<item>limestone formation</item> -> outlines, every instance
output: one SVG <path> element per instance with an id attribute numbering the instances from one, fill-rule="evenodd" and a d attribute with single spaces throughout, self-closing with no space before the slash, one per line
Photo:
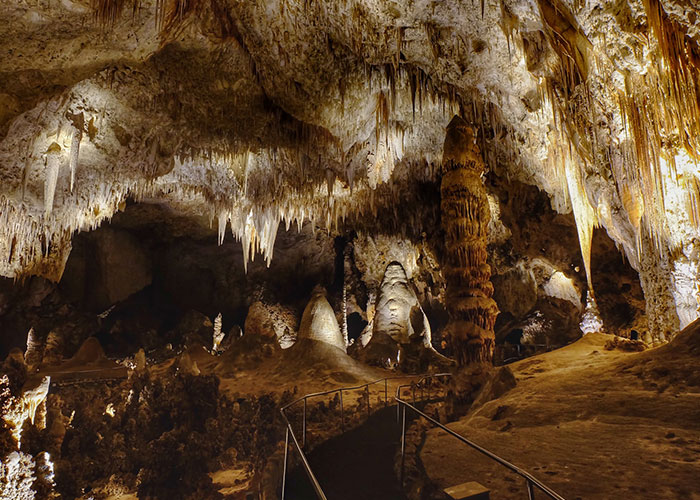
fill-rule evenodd
<path id="1" fill-rule="evenodd" d="M 446 329 L 453 350 L 460 365 L 491 361 L 495 344 L 494 326 L 499 309 L 492 298 L 493 287 L 490 281 L 491 270 L 487 262 L 487 225 L 489 221 L 489 206 L 481 176 L 484 172 L 485 166 L 480 154 L 473 131 L 461 118 L 455 116 L 448 126 L 444 145 L 443 162 L 444 169 L 441 184 L 441 207 L 442 223 L 445 233 L 445 245 L 446 251 L 445 274 L 448 286 L 446 304 L 451 319 Z"/>
<path id="2" fill-rule="evenodd" d="M 697 5 L 686 0 L 439 2 L 317 1 L 230 2 L 116 1 L 37 3 L 9 0 L 0 6 L 0 45 L 7 49 L 0 70 L 0 175 L 3 181 L 0 196 L 0 274 L 10 277 L 37 275 L 60 280 L 75 232 L 92 230 L 108 221 L 132 200 L 152 202 L 205 220 L 224 244 L 228 230 L 241 243 L 243 269 L 259 253 L 270 266 L 279 227 L 319 226 L 335 234 L 349 221 L 356 228 L 380 217 L 404 235 L 419 232 L 426 214 L 407 213 L 405 205 L 418 201 L 426 184 L 439 180 L 441 143 L 445 125 L 458 112 L 479 132 L 478 145 L 491 172 L 509 182 L 524 182 L 544 191 L 557 213 L 574 215 L 589 288 L 593 289 L 591 242 L 594 228 L 602 226 L 642 277 L 650 301 L 659 303 L 664 325 L 648 317 L 653 335 L 671 333 L 700 315 L 697 270 L 700 257 L 693 248 L 700 235 L 697 162 L 700 115 L 697 52 L 699 34 Z M 128 294 L 150 282 L 145 266 L 138 272 L 109 278 L 110 299 Z M 646 239 L 666 261 L 657 268 L 641 262 L 649 250 Z M 666 289 L 675 302 L 666 312 L 666 297 L 655 297 Z"/>
<path id="3" fill-rule="evenodd" d="M 415 336 L 422 337 L 424 344 L 430 347 L 431 335 L 430 326 L 411 285 L 401 264 L 394 261 L 387 266 L 379 291 L 375 315 L 373 319 L 373 332 L 378 333 L 384 333 L 400 344 L 407 343 Z"/>
<path id="4" fill-rule="evenodd" d="M 219 348 L 222 341 L 223 341 L 224 335 L 222 331 L 222 316 L 220 312 L 216 317 L 213 324 L 212 352 L 216 352 Z"/>
<path id="5" fill-rule="evenodd" d="M 44 352 L 42 359 L 42 365 L 54 365 L 60 363 L 62 359 L 63 345 L 63 337 L 60 331 L 56 329 L 52 329 L 49 333 L 46 340 Z"/>
<path id="6" fill-rule="evenodd" d="M 326 297 L 326 290 L 322 287 L 317 287 L 313 292 L 311 297 L 303 313 L 299 329 L 299 339 L 309 339 L 330 344 L 346 352 L 346 345 L 335 314 L 331 306 Z"/>
<path id="7" fill-rule="evenodd" d="M 36 477 L 34 469 L 36 465 L 32 455 L 19 451 L 15 451 L 11 453 L 0 462 L 0 498 L 14 499 L 19 500 L 34 500 L 36 494 L 33 485 Z"/>
<path id="8" fill-rule="evenodd" d="M 201 498 L 278 496 L 286 449 L 290 474 L 300 457 L 281 440 L 279 408 L 311 391 L 365 384 L 388 374 L 439 372 L 458 365 L 445 389 L 455 414 L 468 409 L 479 391 L 488 396 L 456 428 L 480 439 L 508 439 L 513 450 L 527 450 L 542 436 L 549 480 L 569 498 L 685 498 L 700 488 L 696 437 L 697 347 L 682 338 L 697 332 L 700 310 L 700 0 L 0 0 L 0 360 L 0 498 Z M 321 453 L 317 444 L 387 403 L 399 382 L 388 382 L 386 397 L 380 383 L 289 407 L 290 425 L 308 431 L 305 451 Z M 605 439 L 594 464 L 565 467 L 577 436 L 591 446 Z M 492 379 L 494 365 L 560 348 L 559 352 L 511 365 L 520 385 L 505 394 L 512 377 Z M 598 469 L 640 483 L 591 495 Z M 605 350 L 604 333 L 654 346 L 641 354 Z M 640 463 L 618 439 L 663 456 Z M 321 484 L 334 486 L 367 478 L 348 470 Z M 639 433 L 629 416 L 673 429 Z M 493 482 L 493 497 L 516 496 L 513 484 Z M 608 397 L 637 392 L 633 405 L 606 404 Z M 542 412 L 542 433 L 519 432 Z M 603 398 L 583 397 L 597 385 L 609 389 Z M 409 440 L 421 438 L 424 423 L 408 427 Z M 428 483 L 406 489 L 407 494 L 431 492 Z M 573 430 L 580 421 L 593 438 Z"/>
<path id="9" fill-rule="evenodd" d="M 184 374 L 198 376 L 201 372 L 196 361 L 193 360 L 189 353 L 186 351 L 179 356 L 174 365 L 177 371 Z"/>
<path id="10" fill-rule="evenodd" d="M 29 378 L 22 388 L 18 397 L 2 394 L 3 398 L 2 405 L 3 413 L 2 417 L 12 433 L 18 444 L 21 444 L 22 432 L 23 425 L 26 420 L 30 421 L 32 425 L 36 424 L 39 429 L 43 429 L 46 424 L 45 418 L 46 410 L 44 404 L 50 387 L 51 379 L 50 375 L 41 377 L 34 376 Z M 10 383 L 7 375 L 3 375 L 0 379 L 0 389 L 4 390 Z M 39 410 L 39 413 L 37 421 L 37 413 Z"/>
<path id="11" fill-rule="evenodd" d="M 34 328 L 30 328 L 27 334 L 26 349 L 24 356 L 25 361 L 30 370 L 36 368 L 41 363 L 42 357 L 43 347 L 40 340 L 34 330 Z"/>
<path id="12" fill-rule="evenodd" d="M 297 329 L 298 317 L 291 308 L 278 304 L 269 304 L 261 300 L 257 300 L 249 307 L 243 330 L 244 335 L 256 335 L 266 337 L 274 337 L 282 348 L 287 348 L 294 344 L 297 336 Z"/>

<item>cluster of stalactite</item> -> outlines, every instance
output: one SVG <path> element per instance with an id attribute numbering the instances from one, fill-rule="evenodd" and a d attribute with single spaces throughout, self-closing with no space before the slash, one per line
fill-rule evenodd
<path id="1" fill-rule="evenodd" d="M 492 299 L 493 286 L 490 280 L 491 270 L 487 262 L 487 227 L 489 219 L 489 206 L 485 188 L 481 179 L 485 166 L 471 129 L 461 117 L 455 116 L 448 126 L 443 155 L 443 171 L 441 183 L 441 211 L 442 223 L 445 233 L 446 260 L 444 269 L 447 282 L 446 305 L 450 316 L 446 331 L 458 363 L 462 365 L 478 362 L 488 362 L 492 360 L 495 339 L 494 326 L 498 312 L 496 302 Z"/>

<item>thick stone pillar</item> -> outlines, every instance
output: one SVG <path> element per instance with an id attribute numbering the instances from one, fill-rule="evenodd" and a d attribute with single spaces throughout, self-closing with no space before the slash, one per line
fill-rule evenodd
<path id="1" fill-rule="evenodd" d="M 447 335 L 460 366 L 476 363 L 488 363 L 492 361 L 495 340 L 494 327 L 498 310 L 496 303 L 492 298 L 493 286 L 490 280 L 491 270 L 487 262 L 487 227 L 490 216 L 488 200 L 481 176 L 485 167 L 471 128 L 460 117 L 455 116 L 448 125 L 443 154 L 443 170 L 441 184 L 441 219 L 445 234 L 446 262 L 444 267 L 447 284 L 446 305 L 449 315 L 449 322 L 446 328 Z"/>

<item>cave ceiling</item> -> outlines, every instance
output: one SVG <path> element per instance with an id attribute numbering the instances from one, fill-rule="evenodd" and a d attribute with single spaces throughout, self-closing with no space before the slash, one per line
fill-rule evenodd
<path id="1" fill-rule="evenodd" d="M 375 218 L 378 208 L 409 200 L 417 183 L 438 180 L 445 129 L 453 115 L 460 114 L 471 124 L 488 168 L 493 174 L 537 186 L 548 194 L 556 211 L 575 214 L 584 261 L 589 259 L 592 228 L 602 225 L 638 271 L 645 247 L 670 256 L 697 254 L 700 126 L 700 9 L 690 0 L 302 0 L 6 0 L 0 6 L 0 221 L 0 274 L 11 278 L 33 273 L 58 280 L 70 249 L 71 234 L 99 226 L 132 199 L 166 204 L 176 212 L 206 218 L 222 237 L 242 239 L 245 256 L 258 251 L 270 260 L 278 227 L 311 222 L 334 231 L 344 220 Z M 390 209 L 388 217 L 402 219 L 401 206 Z"/>

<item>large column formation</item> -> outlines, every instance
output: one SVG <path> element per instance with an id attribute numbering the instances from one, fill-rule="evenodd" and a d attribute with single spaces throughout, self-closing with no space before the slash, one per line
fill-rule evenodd
<path id="1" fill-rule="evenodd" d="M 460 366 L 492 361 L 495 339 L 494 326 L 498 310 L 496 303 L 492 298 L 494 285 L 490 282 L 491 270 L 487 262 L 487 230 L 490 214 L 486 191 L 481 179 L 485 166 L 471 129 L 462 118 L 455 116 L 448 125 L 444 145 L 441 187 L 441 218 L 445 235 L 446 257 L 445 274 L 447 282 L 446 306 L 449 314 L 449 322 L 445 330 Z"/>

